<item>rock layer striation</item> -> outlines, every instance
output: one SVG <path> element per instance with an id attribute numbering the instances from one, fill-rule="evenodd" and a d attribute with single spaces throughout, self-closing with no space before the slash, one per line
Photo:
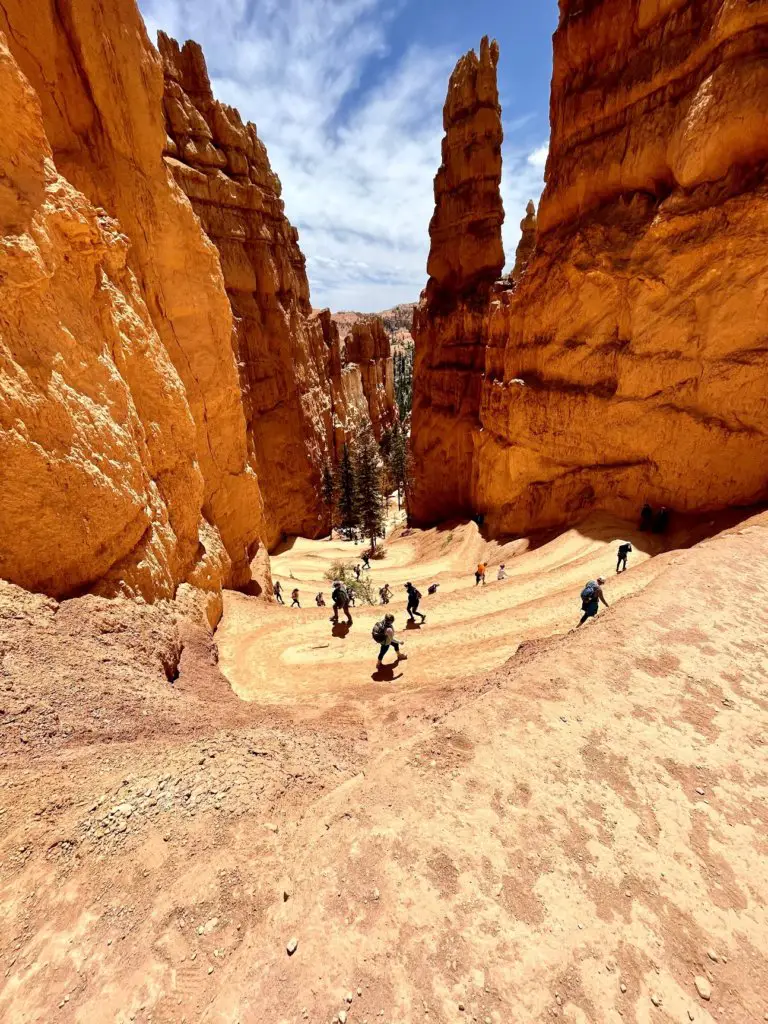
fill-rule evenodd
<path id="1" fill-rule="evenodd" d="M 768 401 L 766 397 L 768 269 L 763 256 L 768 242 L 768 5 L 720 0 L 579 4 L 562 1 L 554 48 L 550 152 L 538 218 L 536 248 L 517 284 L 452 290 L 453 307 L 428 284 L 418 316 L 415 404 L 419 414 L 415 451 L 418 480 L 414 513 L 423 522 L 455 513 L 456 496 L 432 485 L 446 467 L 469 484 L 459 503 L 463 511 L 484 514 L 492 529 L 516 532 L 573 521 L 596 506 L 628 517 L 646 500 L 692 513 L 755 502 L 768 495 Z M 463 335 L 466 303 L 473 308 L 473 360 L 448 358 L 454 338 Z M 443 410 L 463 408 L 468 410 L 453 426 Z"/>

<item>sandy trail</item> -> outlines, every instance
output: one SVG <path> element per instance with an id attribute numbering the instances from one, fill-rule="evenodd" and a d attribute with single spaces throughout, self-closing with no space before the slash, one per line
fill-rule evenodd
<path id="1" fill-rule="evenodd" d="M 120 606 L 70 602 L 52 615 L 34 595 L 0 622 L 6 744 L 0 766 L 0 1019 L 12 1022 L 156 1024 L 337 1024 L 345 1013 L 349 1024 L 509 1022 L 757 1024 L 768 1018 L 768 777 L 765 766 L 765 728 L 768 711 L 768 516 L 760 515 L 695 548 L 658 554 L 658 541 L 603 518 L 539 543 L 490 544 L 470 525 L 393 537 L 386 562 L 371 573 L 394 588 L 398 624 L 404 619 L 403 581 L 442 583 L 422 630 L 404 631 L 410 659 L 384 679 L 372 678 L 376 651 L 369 628 L 381 609 L 358 609 L 347 636 L 332 636 L 327 609 L 292 610 L 230 593 L 218 642 L 219 667 L 209 640 L 186 646 L 179 676 L 172 685 L 150 657 L 163 634 L 120 619 Z M 355 556 L 354 544 L 296 541 L 274 559 L 275 575 L 311 601 L 331 560 Z M 605 574 L 611 608 L 577 632 L 578 594 L 586 579 Z M 636 545 L 628 574 L 615 578 L 615 546 L 620 537 Z M 489 585 L 475 589 L 472 571 L 481 556 L 489 561 Z M 493 582 L 498 561 L 506 560 L 510 580 Z"/>
<path id="2" fill-rule="evenodd" d="M 339 561 L 359 562 L 361 548 L 351 542 L 295 540 L 272 559 L 273 578 L 281 581 L 288 606 L 292 588 L 299 587 L 302 610 L 272 605 L 235 593 L 227 593 L 224 618 L 217 635 L 221 668 L 241 698 L 265 703 L 298 702 L 310 695 L 324 707 L 341 691 L 370 700 L 370 685 L 396 682 L 399 693 L 426 686 L 446 687 L 456 679 L 498 667 L 513 655 L 521 643 L 572 630 L 580 616 L 579 594 L 586 581 L 603 574 L 608 580 L 605 590 L 609 603 L 639 592 L 661 571 L 650 557 L 660 549 L 659 539 L 610 518 L 596 518 L 535 547 L 522 540 L 503 545 L 485 541 L 474 523 L 422 532 L 399 529 L 387 540 L 385 559 L 372 561 L 369 576 L 376 592 L 387 582 L 395 594 L 387 610 L 395 615 L 399 638 L 408 657 L 395 668 L 378 673 L 375 668 L 377 648 L 370 635 L 373 624 L 385 613 L 382 607 L 359 606 L 352 610 L 354 625 L 333 628 L 329 622 L 330 608 L 316 608 L 313 597 L 320 590 L 330 602 L 326 570 Z M 408 622 L 404 583 L 411 580 L 423 595 L 420 609 L 428 616 L 425 625 Z M 629 571 L 615 576 L 616 549 L 623 538 L 634 545 Z M 487 562 L 486 586 L 476 586 L 473 570 L 481 559 Z M 499 562 L 505 562 L 508 579 L 498 582 L 496 578 Z M 436 596 L 426 591 L 432 582 L 440 583 Z"/>

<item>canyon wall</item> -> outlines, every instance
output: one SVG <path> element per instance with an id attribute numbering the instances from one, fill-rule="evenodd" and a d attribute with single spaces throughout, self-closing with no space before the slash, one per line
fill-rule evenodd
<path id="1" fill-rule="evenodd" d="M 232 318 L 215 249 L 203 235 L 191 207 L 163 165 L 162 67 L 132 0 L 28 5 L 16 0 L 0 2 L 0 30 L 5 34 L 2 172 L 17 184 L 4 192 L 2 307 L 0 314 L 3 365 L 0 446 L 3 477 L 1 575 L 21 585 L 61 597 L 87 589 L 153 598 L 174 596 L 181 584 L 193 583 L 217 595 L 222 584 L 246 584 L 262 530 L 260 491 L 248 454 L 246 432 L 231 341 Z M 23 177 L 14 173 L 20 141 L 25 157 Z"/>
<path id="2" fill-rule="evenodd" d="M 416 405 L 421 415 L 416 441 L 416 520 L 433 521 L 460 510 L 483 514 L 492 530 L 516 532 L 574 521 L 594 507 L 633 517 L 644 500 L 690 513 L 755 502 L 768 497 L 768 400 L 766 396 L 768 271 L 764 255 L 768 241 L 768 5 L 721 0 L 651 2 L 560 2 L 560 24 L 555 36 L 551 115 L 552 135 L 534 253 L 516 282 L 476 287 L 449 311 L 430 280 L 417 317 Z M 480 322 L 472 360 L 454 358 L 453 340 L 460 334 L 467 302 Z M 454 477 L 470 481 L 460 499 L 433 484 L 448 464 Z M 461 186 L 471 196 L 476 175 L 465 166 Z M 446 109 L 446 145 L 456 130 Z M 457 260 L 465 243 L 461 236 L 453 242 Z M 484 190 L 476 201 L 478 211 L 488 206 Z M 433 252 L 448 245 L 433 235 Z M 462 413 L 453 425 L 445 409 Z M 488 253 L 498 252 L 495 235 Z"/>
<path id="3" fill-rule="evenodd" d="M 154 600 L 172 597 L 215 622 L 221 610 L 221 586 L 246 586 L 256 564 L 261 584 L 269 586 L 265 551 L 286 534 L 319 535 L 327 526 L 319 491 L 320 470 L 369 414 L 378 433 L 389 423 L 394 406 L 388 346 L 360 342 L 359 365 L 346 357 L 329 312 L 313 313 L 299 237 L 285 217 L 278 181 L 253 124 L 244 124 L 236 110 L 214 101 L 200 47 L 159 36 L 160 54 L 150 43 L 134 0 L 67 0 L 30 6 L 21 0 L 0 0 L 0 82 L 4 103 L 0 113 L 0 486 L 0 578 L 60 598 L 90 592 Z"/>

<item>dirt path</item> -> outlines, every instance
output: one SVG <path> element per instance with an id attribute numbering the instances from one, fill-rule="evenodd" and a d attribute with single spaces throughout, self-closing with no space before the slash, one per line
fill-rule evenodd
<path id="1" fill-rule="evenodd" d="M 651 557 L 638 536 L 630 573 L 615 579 L 614 546 L 626 528 L 603 520 L 536 546 L 486 544 L 472 525 L 394 539 L 384 567 L 371 570 L 399 594 L 392 607 L 402 625 L 404 580 L 442 583 L 436 599 L 425 598 L 426 626 L 406 634 L 410 656 L 392 681 L 373 679 L 372 609 L 358 609 L 349 635 L 332 637 L 326 609 L 291 610 L 228 594 L 217 668 L 210 644 L 187 642 L 177 680 L 167 680 L 168 640 L 162 614 L 83 599 L 54 608 L 42 598 L 0 607 L 4 755 L 0 770 L 0 1018 L 11 1022 L 285 1024 L 397 1024 L 457 1022 L 607 1024 L 673 1022 L 748 1024 L 768 1019 L 768 774 L 764 760 L 768 708 L 768 516 L 760 516 L 696 548 Z M 274 559 L 275 574 L 311 599 L 330 560 L 354 553 L 354 545 L 298 542 Z M 611 609 L 575 633 L 579 587 L 602 571 Z M 475 589 L 471 571 L 480 557 L 508 564 L 510 580 Z M 233 698 L 221 667 L 245 702 Z"/>
<path id="2" fill-rule="evenodd" d="M 395 684 L 401 696 L 426 688 L 445 689 L 457 680 L 501 666 L 523 642 L 571 630 L 580 616 L 578 595 L 587 580 L 605 575 L 607 600 L 616 601 L 638 592 L 661 570 L 649 558 L 658 547 L 658 539 L 609 519 L 594 519 L 578 530 L 572 530 L 530 551 L 522 541 L 503 545 L 485 542 L 474 523 L 424 532 L 399 530 L 388 540 L 385 559 L 373 562 L 369 576 L 375 591 L 388 582 L 395 595 L 387 609 L 395 614 L 397 631 L 409 659 L 389 671 L 375 671 L 377 648 L 371 637 L 371 628 L 385 610 L 364 606 L 353 609 L 354 626 L 331 628 L 328 608 L 316 608 L 313 597 L 320 590 L 330 604 L 330 585 L 325 573 L 338 561 L 359 562 L 360 547 L 345 541 L 312 541 L 298 539 L 272 559 L 273 578 L 281 581 L 288 605 L 292 588 L 299 587 L 302 610 L 274 605 L 264 609 L 263 603 L 239 594 L 227 593 L 224 618 L 217 635 L 221 668 L 241 698 L 266 703 L 298 705 L 310 700 L 315 711 L 324 711 L 341 696 L 367 701 L 376 700 L 384 684 Z M 408 622 L 404 583 L 411 580 L 423 595 L 420 609 L 428 616 L 425 625 Z M 625 536 L 635 546 L 628 573 L 615 576 L 615 550 Z M 475 586 L 474 569 L 480 560 L 488 561 L 487 586 Z M 497 568 L 503 560 L 509 579 L 496 581 Z M 440 584 L 436 596 L 426 594 L 430 583 Z"/>

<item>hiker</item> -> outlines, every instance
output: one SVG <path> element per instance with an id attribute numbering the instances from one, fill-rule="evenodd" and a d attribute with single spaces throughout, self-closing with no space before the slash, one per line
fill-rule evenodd
<path id="1" fill-rule="evenodd" d="M 300 608 L 299 597 L 299 592 L 298 588 L 294 588 L 291 594 L 292 600 L 291 607 L 296 607 Z"/>
<path id="2" fill-rule="evenodd" d="M 366 551 L 362 556 L 363 568 L 370 571 L 370 554 Z"/>
<path id="3" fill-rule="evenodd" d="M 415 588 L 411 582 L 406 582 L 405 587 L 408 593 L 407 610 L 411 621 L 415 621 L 415 615 L 419 615 L 423 623 L 426 619 L 426 615 L 418 611 L 419 604 L 421 597 L 420 592 Z"/>
<path id="4" fill-rule="evenodd" d="M 665 534 L 669 520 L 669 511 L 666 507 L 662 507 L 655 516 L 653 524 L 653 532 L 659 534 Z"/>
<path id="5" fill-rule="evenodd" d="M 346 587 L 350 606 L 355 607 L 356 605 L 356 593 L 352 587 Z"/>
<path id="6" fill-rule="evenodd" d="M 504 581 L 507 577 L 505 569 L 505 564 L 501 563 L 498 570 L 497 575 L 497 581 Z"/>
<path id="7" fill-rule="evenodd" d="M 282 587 L 279 580 L 274 582 L 274 595 L 277 603 L 284 606 L 284 601 L 282 595 Z"/>
<path id="8" fill-rule="evenodd" d="M 359 581 L 361 574 L 361 568 L 359 564 L 358 564 L 354 566 L 354 572 L 357 580 Z"/>
<path id="9" fill-rule="evenodd" d="M 334 581 L 331 597 L 334 611 L 330 621 L 335 624 L 338 624 L 338 615 L 340 610 L 344 611 L 348 624 L 351 625 L 353 621 L 349 611 L 349 595 L 346 589 L 340 581 Z"/>
<path id="10" fill-rule="evenodd" d="M 437 583 L 432 583 L 428 588 L 428 594 L 431 596 L 436 594 L 439 584 Z"/>
<path id="11" fill-rule="evenodd" d="M 602 587 L 605 583 L 605 579 L 599 576 L 597 581 L 589 581 L 581 593 L 582 607 L 583 615 L 578 625 L 579 626 L 583 625 L 588 619 L 597 615 L 600 600 L 607 607 L 609 607 L 607 602 L 603 594 Z"/>
<path id="12" fill-rule="evenodd" d="M 485 578 L 486 568 L 485 563 L 479 563 L 476 570 L 475 574 L 476 582 L 476 586 L 482 582 L 484 586 L 486 582 Z"/>
<path id="13" fill-rule="evenodd" d="M 648 531 L 651 529 L 653 518 L 653 507 L 647 502 L 641 507 L 640 518 L 640 531 Z"/>
<path id="14" fill-rule="evenodd" d="M 315 600 L 316 600 L 317 607 L 325 607 L 325 603 L 324 598 L 322 592 L 319 592 L 316 596 Z"/>
<path id="15" fill-rule="evenodd" d="M 381 600 L 381 604 L 385 605 L 389 604 L 392 594 L 391 588 L 390 588 L 388 583 L 379 589 L 379 593 Z"/>
<path id="16" fill-rule="evenodd" d="M 400 645 L 394 638 L 394 616 L 391 614 L 386 614 L 384 619 L 374 625 L 372 632 L 372 636 L 375 642 L 380 644 L 380 648 L 376 668 L 380 671 L 383 667 L 382 660 L 391 646 L 394 648 L 397 654 L 397 663 L 401 660 Z"/>
<path id="17" fill-rule="evenodd" d="M 628 556 L 633 550 L 632 544 L 629 542 L 624 542 L 619 545 L 617 555 L 617 562 L 616 573 L 627 570 L 627 564 Z"/>

